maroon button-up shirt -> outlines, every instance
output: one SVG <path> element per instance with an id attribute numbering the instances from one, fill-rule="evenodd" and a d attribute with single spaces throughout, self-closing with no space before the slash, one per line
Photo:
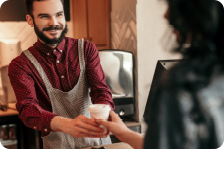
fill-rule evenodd
<path id="1" fill-rule="evenodd" d="M 14 59 L 9 65 L 8 74 L 17 99 L 16 107 L 19 113 L 19 117 L 26 126 L 41 131 L 43 137 L 47 135 L 51 132 L 50 125 L 51 119 L 57 115 L 52 113 L 52 107 L 47 92 L 46 88 L 42 80 L 33 64 L 28 59 L 22 52 L 21 55 Z M 38 40 L 29 50 L 41 65 L 53 87 L 60 90 L 67 92 L 71 90 L 77 84 L 80 72 L 79 58 L 78 53 L 78 40 L 66 37 L 56 48 L 52 48 L 42 43 Z M 100 59 L 95 45 L 87 41 L 84 42 L 85 48 L 85 54 L 86 74 L 89 86 L 91 90 L 90 95 L 92 103 L 94 104 L 98 103 L 110 105 L 111 109 L 114 110 L 114 105 L 111 92 L 107 85 L 106 85 L 104 73 L 100 64 Z"/>

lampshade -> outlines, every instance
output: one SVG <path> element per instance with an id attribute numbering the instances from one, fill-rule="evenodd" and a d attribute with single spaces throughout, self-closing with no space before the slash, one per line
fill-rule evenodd
<path id="1" fill-rule="evenodd" d="M 26 15 L 27 13 L 25 5 L 24 0 L 8 0 L 4 2 L 0 8 L 0 21 L 26 21 Z M 66 21 L 70 21 L 70 0 L 64 0 L 64 8 Z M 0 1 L 1 3 L 1 0 Z"/>
<path id="2" fill-rule="evenodd" d="M 18 56 L 21 52 L 20 41 L 19 39 L 0 39 L 0 57 L 1 65 L 0 65 L 1 67 L 8 66 L 12 59 L 13 59 Z"/>
<path id="3" fill-rule="evenodd" d="M 26 10 L 24 0 L 9 0 L 5 2 L 4 2 L 1 7 L 0 10 L 0 21 L 26 21 Z"/>

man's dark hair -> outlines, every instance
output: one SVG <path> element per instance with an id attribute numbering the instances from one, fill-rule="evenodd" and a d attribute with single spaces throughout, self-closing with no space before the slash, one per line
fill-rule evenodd
<path id="1" fill-rule="evenodd" d="M 25 2 L 27 13 L 28 14 L 34 19 L 33 14 L 33 5 L 34 1 L 40 1 L 38 2 L 43 1 L 48 1 L 46 0 L 25 0 Z M 64 0 L 60 0 L 62 3 L 64 7 Z"/>

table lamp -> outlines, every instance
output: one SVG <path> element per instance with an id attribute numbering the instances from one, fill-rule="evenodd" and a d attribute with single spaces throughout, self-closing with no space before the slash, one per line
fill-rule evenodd
<path id="1" fill-rule="evenodd" d="M 21 53 L 20 40 L 18 39 L 0 39 L 0 108 L 3 110 L 7 109 L 8 105 L 8 103 L 16 102 L 16 100 L 14 92 L 10 83 L 10 81 L 8 75 L 8 66 L 12 60 L 16 57 Z"/>

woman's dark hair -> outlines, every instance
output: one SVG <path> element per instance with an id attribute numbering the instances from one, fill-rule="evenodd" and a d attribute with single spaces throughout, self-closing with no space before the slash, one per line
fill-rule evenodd
<path id="1" fill-rule="evenodd" d="M 175 70 L 171 69 L 170 74 L 174 73 L 177 77 L 171 77 L 171 80 L 175 81 L 183 85 L 184 78 L 188 83 L 192 82 L 191 86 L 198 90 L 205 85 L 209 83 L 213 70 L 212 63 L 217 61 L 217 59 L 221 59 L 223 62 L 224 45 L 223 41 L 224 37 L 224 11 L 223 7 L 221 3 L 215 0 L 167 0 L 169 5 L 169 11 L 168 20 L 171 25 L 178 31 L 180 36 L 180 40 L 177 47 L 174 51 L 179 52 L 183 55 L 184 59 L 179 72 L 182 74 L 171 72 Z M 194 82 L 189 78 L 188 73 L 190 72 L 195 75 Z M 184 45 L 189 37 L 190 35 L 190 47 L 185 47 Z M 186 77 L 183 77 L 185 73 Z M 187 65 L 190 62 L 188 66 Z"/>
<path id="2" fill-rule="evenodd" d="M 217 52 L 218 52 L 217 54 L 222 57 L 223 57 L 224 53 L 224 42 L 223 44 L 224 34 L 224 8 L 222 4 L 218 1 L 216 1 L 216 6 L 217 4 L 216 8 L 218 16 L 217 17 L 218 22 L 217 25 L 217 31 L 213 39 L 213 41 L 217 48 Z"/>
<path id="3" fill-rule="evenodd" d="M 33 14 L 33 5 L 34 1 L 48 1 L 46 0 L 25 0 L 26 9 L 28 14 L 34 19 Z M 64 0 L 60 0 L 62 3 L 64 6 Z"/>
<path id="4" fill-rule="evenodd" d="M 169 11 L 168 20 L 170 24 L 174 27 L 174 29 L 178 31 L 180 36 L 179 46 L 175 50 L 179 52 L 183 50 L 184 45 L 189 37 L 190 35 L 190 44 L 200 43 L 201 42 L 213 39 L 216 33 L 218 28 L 219 20 L 217 8 L 217 2 L 214 0 L 167 0 L 169 5 Z"/>

